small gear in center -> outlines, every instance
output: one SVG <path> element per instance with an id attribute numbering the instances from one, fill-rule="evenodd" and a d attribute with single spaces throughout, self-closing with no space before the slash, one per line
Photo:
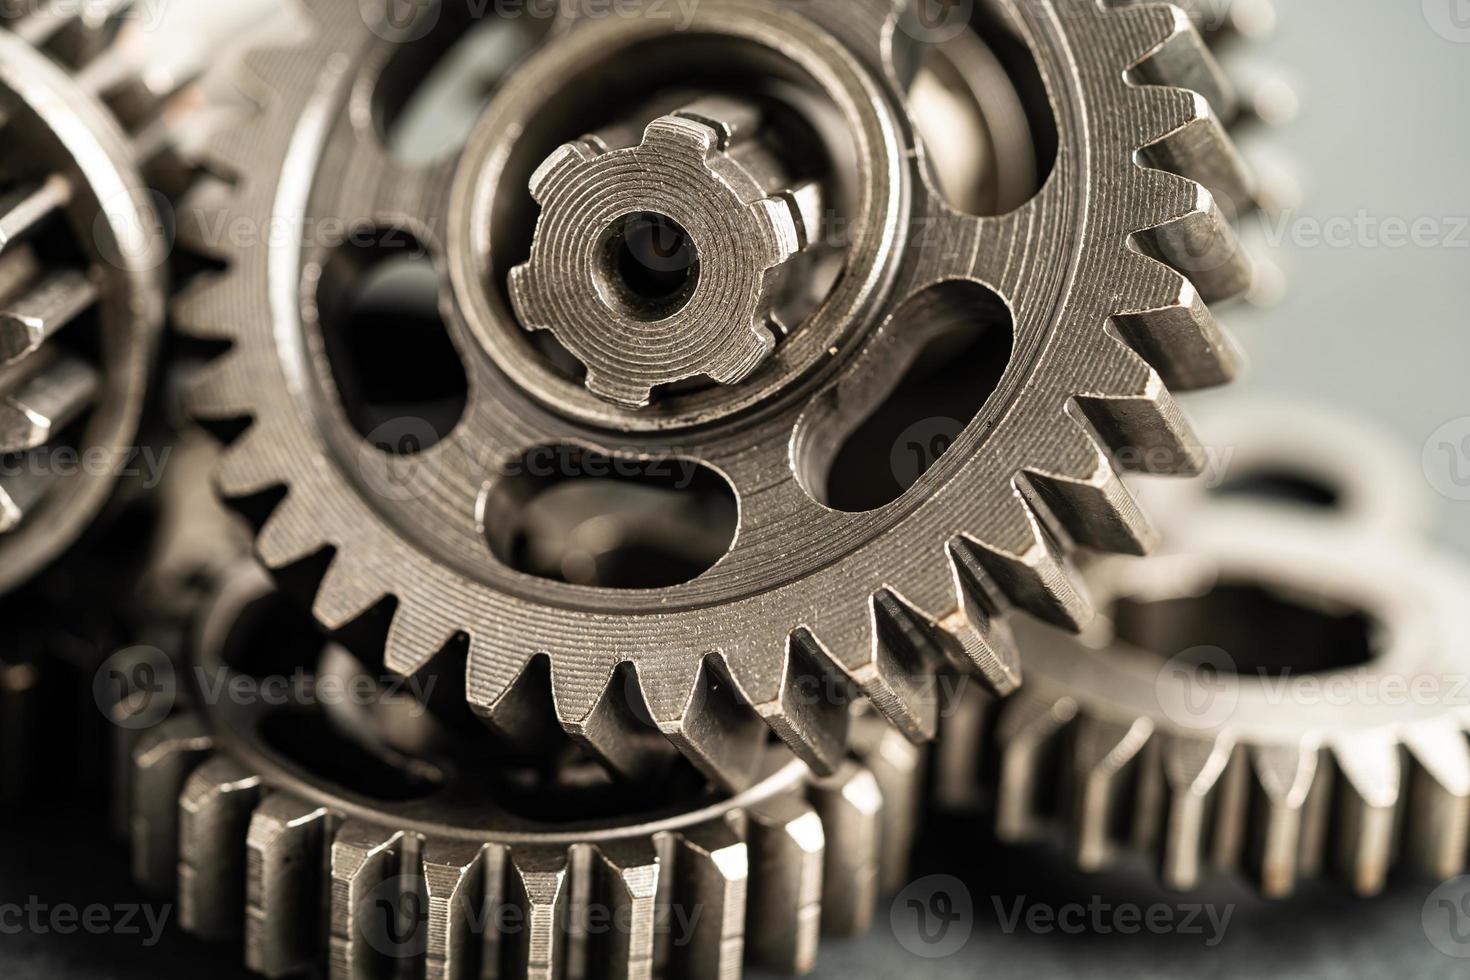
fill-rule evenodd
<path id="1" fill-rule="evenodd" d="M 532 176 L 530 190 L 542 207 L 529 261 L 510 272 L 511 297 L 523 327 L 549 331 L 587 368 L 585 387 L 604 400 L 634 409 L 650 406 L 658 388 L 702 377 L 729 386 L 748 378 L 772 352 L 786 330 L 774 313 L 791 259 L 813 244 L 821 210 L 821 188 L 811 183 L 793 187 L 789 171 L 759 137 L 762 115 L 756 106 L 732 99 L 710 97 L 653 120 L 637 146 L 615 150 L 609 134 L 595 135 L 559 147 Z"/>

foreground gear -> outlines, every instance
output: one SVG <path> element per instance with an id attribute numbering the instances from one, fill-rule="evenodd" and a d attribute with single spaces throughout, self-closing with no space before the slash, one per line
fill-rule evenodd
<path id="1" fill-rule="evenodd" d="M 1269 897 L 1285 896 L 1302 880 L 1330 868 L 1359 894 L 1378 893 L 1398 860 L 1443 880 L 1464 871 L 1470 789 L 1470 750 L 1463 679 L 1470 661 L 1465 625 L 1470 573 L 1460 562 L 1397 537 L 1259 511 L 1250 523 L 1203 521 L 1164 556 L 1148 561 L 1108 559 L 1089 573 L 1107 616 L 1082 640 L 1039 628 L 1024 631 L 1029 667 L 1026 689 L 1003 703 L 971 698 L 951 734 L 969 729 L 984 761 L 965 768 L 956 754 L 942 768 L 951 791 L 967 782 L 992 798 L 999 836 L 1022 842 L 1064 829 L 1080 866 L 1099 871 L 1130 847 L 1157 854 L 1163 879 L 1170 887 L 1191 888 L 1211 869 L 1244 869 Z"/>
<path id="2" fill-rule="evenodd" d="M 423 23 L 365 25 L 357 5 L 317 1 L 313 42 L 249 60 L 273 92 L 259 120 L 219 139 L 213 169 L 241 178 L 198 215 L 200 225 L 292 230 L 215 246 L 228 271 L 177 306 L 185 330 L 234 344 L 194 393 L 201 418 L 249 423 L 222 463 L 220 486 L 263 521 L 257 553 L 288 582 L 309 581 L 319 621 L 335 630 L 388 617 L 386 664 L 411 675 L 451 648 L 468 645 L 468 700 L 491 725 L 533 747 L 565 732 L 621 775 L 648 776 L 675 747 L 723 786 L 745 787 L 759 774 L 770 729 L 818 772 L 833 773 L 846 758 L 851 700 L 866 700 L 916 743 L 935 734 L 942 672 L 971 671 L 1003 693 L 1020 680 L 1006 613 L 1014 606 L 1075 629 L 1091 614 L 1068 557 L 1076 546 L 1143 552 L 1153 535 L 1110 463 L 1116 449 L 1145 446 L 1168 473 L 1198 469 L 1198 447 L 1168 391 L 1224 383 L 1237 369 L 1235 353 L 1204 304 L 1246 289 L 1251 272 L 1211 194 L 1250 201 L 1252 184 L 1219 124 L 1236 112 L 1230 90 L 1187 18 L 1175 8 L 1064 0 L 986 4 L 986 30 L 1031 55 L 1058 145 L 1032 195 L 1002 216 L 972 216 L 949 206 L 907 121 L 903 85 L 937 49 L 911 9 L 882 0 L 711 0 L 684 26 L 665 16 L 581 17 L 563 7 L 533 54 L 502 81 L 461 152 L 421 165 L 388 151 L 370 107 L 402 103 L 400 64 L 462 27 L 432 4 Z M 467 385 L 446 423 L 427 413 L 367 411 L 352 394 L 373 389 L 332 356 L 365 357 L 363 339 L 334 341 L 377 250 L 310 234 L 330 224 L 358 231 L 355 242 L 396 229 L 424 248 L 438 277 L 436 302 Z M 527 503 L 592 474 L 715 497 L 695 527 L 729 526 L 728 537 L 665 580 L 610 583 L 574 561 L 550 571 L 527 565 Z M 949 392 L 994 391 L 943 439 L 906 440 L 933 450 L 887 504 L 836 505 L 860 480 L 831 477 L 843 441 L 861 430 L 924 352 L 977 332 L 985 354 Z M 700 140 L 704 161 L 679 188 L 627 180 L 621 196 L 597 181 L 610 166 L 669 167 L 669 132 Z M 636 337 L 683 343 L 659 326 L 684 303 L 729 315 L 659 373 Z M 737 93 L 766 116 L 746 135 L 716 108 L 695 122 L 678 110 Z M 382 376 L 423 374 L 395 363 L 425 345 L 423 332 L 384 349 Z M 572 186 L 595 196 L 603 224 L 573 221 Z M 760 227 L 736 249 L 711 231 L 739 219 Z M 638 259 L 648 253 L 686 257 L 672 270 Z M 647 220 L 636 229 L 620 225 L 635 204 Z M 827 204 L 813 220 L 810 185 Z M 606 324 L 587 319 L 604 302 Z"/>
<path id="3" fill-rule="evenodd" d="M 822 779 L 794 760 L 734 798 L 699 789 L 627 796 L 594 780 L 579 786 L 577 767 L 558 773 L 549 801 L 532 788 L 464 769 L 436 750 L 452 743 L 422 704 L 377 687 L 377 697 L 332 701 L 329 691 L 359 691 L 366 671 L 343 650 L 321 640 L 310 622 L 283 615 L 263 573 L 248 565 L 229 576 L 203 618 L 190 671 L 192 709 L 175 715 L 134 742 L 124 780 L 131 800 L 135 872 L 140 882 L 165 893 L 177 889 L 184 930 L 204 939 L 244 935 L 246 963 L 265 976 L 287 976 L 324 962 L 328 976 L 349 980 L 391 963 L 434 977 L 736 977 L 745 961 L 790 973 L 811 969 L 819 934 L 853 935 L 867 930 L 880 889 L 902 881 L 913 825 L 911 809 L 921 768 L 919 752 L 886 726 L 865 727 L 863 756 Z M 233 693 L 292 648 L 320 652 L 300 702 L 272 705 Z"/>

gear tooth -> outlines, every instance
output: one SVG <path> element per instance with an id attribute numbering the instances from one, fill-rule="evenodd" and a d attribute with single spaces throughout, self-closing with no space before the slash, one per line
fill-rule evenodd
<path id="1" fill-rule="evenodd" d="M 1118 841 L 1126 837 L 1136 814 L 1132 810 L 1134 800 L 1130 791 L 1145 763 L 1145 755 L 1153 734 L 1153 724 L 1146 719 L 1119 722 L 1085 715 L 1077 722 L 1071 755 L 1071 770 L 1075 783 L 1072 820 L 1074 858 L 1079 867 L 1088 871 L 1104 870 L 1114 862 Z"/>
<path id="2" fill-rule="evenodd" d="M 1061 735 L 1077 716 L 1077 705 L 1071 698 L 1040 698 L 1029 693 L 1030 687 L 1025 687 L 1003 704 L 996 728 L 998 778 L 996 794 L 996 831 L 999 839 L 1013 844 L 1034 840 L 1054 810 L 1055 768 Z"/>
<path id="3" fill-rule="evenodd" d="M 1070 429 L 1067 445 L 1059 445 L 1052 456 L 1058 468 L 1048 471 L 1028 468 L 1020 482 L 1038 496 L 1049 512 L 1059 520 L 1070 537 L 1083 546 L 1106 552 L 1137 555 L 1147 554 L 1156 544 L 1156 535 L 1130 492 L 1123 483 L 1101 443 L 1078 424 Z"/>
<path id="4" fill-rule="evenodd" d="M 177 884 L 180 812 L 179 797 L 190 774 L 211 755 L 215 741 L 195 716 L 183 715 L 169 720 L 141 737 L 133 748 L 130 786 L 132 801 L 131 827 L 133 875 L 140 885 L 159 894 L 172 894 Z"/>
<path id="5" fill-rule="evenodd" d="M 674 862 L 673 915 L 691 924 L 691 934 L 670 951 L 671 961 L 666 975 L 685 977 L 738 977 L 744 957 L 745 929 L 750 863 L 748 847 L 741 835 L 725 820 L 717 820 L 689 829 L 679 841 Z"/>
<path id="6" fill-rule="evenodd" d="M 677 670 L 666 676 L 650 674 L 640 667 L 636 675 L 644 700 L 657 727 L 701 772 L 724 789 L 737 790 L 749 787 L 756 777 L 766 744 L 766 725 L 740 693 L 722 656 L 711 654 L 702 659 L 692 686 L 683 672 Z"/>
<path id="7" fill-rule="evenodd" d="M 656 118 L 646 126 L 643 138 L 643 145 L 658 145 L 696 155 L 700 159 L 704 159 L 721 148 L 725 141 L 725 134 L 709 123 L 696 117 L 674 114 Z"/>
<path id="8" fill-rule="evenodd" d="M 357 821 L 349 821 L 341 826 L 331 844 L 329 863 L 330 872 L 328 973 L 333 980 L 372 976 L 376 965 L 394 944 L 389 944 L 389 924 L 377 906 L 379 899 L 389 899 L 395 907 L 401 892 L 395 887 L 406 842 L 403 834 Z"/>
<path id="9" fill-rule="evenodd" d="M 1306 829 L 1304 817 L 1309 795 L 1318 773 L 1319 753 L 1315 745 L 1254 747 L 1249 754 L 1253 779 L 1252 815 L 1247 846 L 1248 870 L 1257 880 L 1261 890 L 1267 897 L 1282 898 L 1291 894 L 1297 882 L 1302 851 L 1300 843 Z"/>
<path id="10" fill-rule="evenodd" d="M 446 619 L 422 603 L 400 602 L 395 610 L 385 643 L 385 666 L 391 671 L 402 676 L 414 676 L 461 636 L 463 631 L 446 624 Z M 344 623 L 352 621 L 350 616 Z"/>
<path id="11" fill-rule="evenodd" d="M 896 894 L 909 879 L 910 857 L 921 821 L 926 751 L 910 742 L 891 727 L 869 718 L 859 723 L 860 758 L 878 784 L 882 801 L 881 855 L 880 860 L 880 894 Z"/>
<path id="12" fill-rule="evenodd" d="M 1141 170 L 1149 199 L 1158 202 L 1154 216 L 1145 220 L 1131 238 L 1138 249 L 1188 277 L 1207 303 L 1221 302 L 1249 292 L 1254 276 L 1249 257 L 1239 241 L 1234 229 L 1208 190 L 1202 185 L 1177 175 L 1157 170 Z"/>
<path id="13" fill-rule="evenodd" d="M 217 466 L 215 482 L 220 494 L 228 499 L 251 497 L 282 486 L 282 480 L 271 464 L 272 445 L 257 423 L 249 428 L 232 444 L 223 449 Z"/>
<path id="14" fill-rule="evenodd" d="M 1120 470 L 1164 475 L 1193 476 L 1201 472 L 1205 462 L 1204 450 L 1185 414 L 1158 374 L 1130 349 L 1116 343 L 1109 352 L 1117 367 L 1114 374 L 1120 380 L 1113 390 L 1118 393 L 1102 396 L 1080 396 L 1075 399 L 1076 406 L 1086 418 L 1099 441 L 1108 450 L 1110 462 Z M 1122 381 L 1131 375 L 1130 384 Z"/>
<path id="15" fill-rule="evenodd" d="M 1163 738 L 1160 752 L 1164 778 L 1165 806 L 1165 821 L 1160 842 L 1160 860 L 1161 876 L 1167 887 L 1183 890 L 1195 888 L 1202 878 L 1210 808 L 1234 752 L 1234 745 L 1226 738 L 1195 737 L 1175 733 Z"/>
<path id="16" fill-rule="evenodd" d="M 205 273 L 186 285 L 172 302 L 171 308 L 175 329 L 187 336 L 203 340 L 226 341 L 233 339 L 235 331 L 230 322 L 229 312 L 234 300 L 234 282 L 227 276 L 215 273 Z"/>
<path id="17" fill-rule="evenodd" d="M 1198 93 L 1172 89 L 1149 90 L 1147 97 L 1158 105 L 1158 114 L 1171 121 L 1167 133 L 1138 149 L 1138 157 L 1143 164 L 1151 169 L 1173 173 L 1198 183 L 1206 187 L 1227 216 L 1237 217 L 1253 209 L 1259 193 L 1255 176 L 1204 96 Z"/>
<path id="18" fill-rule="evenodd" d="M 895 726 L 914 742 L 928 742 L 937 734 L 941 693 L 939 674 L 949 664 L 935 628 L 898 593 L 886 588 L 874 593 L 868 603 L 867 620 L 860 635 L 861 643 L 845 643 L 833 649 L 864 651 L 866 661 L 850 660 L 843 667 L 867 700 Z"/>
<path id="19" fill-rule="evenodd" d="M 1164 30 L 1168 34 L 1128 71 L 1128 81 L 1137 86 L 1185 89 L 1200 94 L 1220 117 L 1228 122 L 1235 119 L 1239 110 L 1238 98 L 1230 78 L 1210 51 L 1188 15 L 1171 4 L 1132 7 L 1132 16 L 1142 30 L 1153 36 Z"/>
<path id="20" fill-rule="evenodd" d="M 238 935 L 243 928 L 246 875 L 244 843 L 252 813 L 259 798 L 261 778 L 228 756 L 214 756 L 193 771 L 178 798 L 180 822 L 178 881 L 179 919 L 183 931 L 205 940 L 223 940 Z"/>
<path id="21" fill-rule="evenodd" d="M 315 962 L 320 954 L 319 918 L 323 892 L 323 851 L 329 819 L 326 809 L 280 793 L 270 795 L 254 810 L 246 835 L 245 935 L 244 952 L 247 969 L 272 979 L 298 974 Z"/>
<path id="22" fill-rule="evenodd" d="M 803 250 L 803 226 L 798 220 L 790 200 L 778 197 L 758 200 L 749 206 L 759 223 L 770 234 L 771 250 L 769 267 L 774 267 L 788 260 Z M 762 345 L 763 353 L 775 347 L 775 338 L 764 326 L 764 321 L 754 326 L 754 331 Z"/>
<path id="23" fill-rule="evenodd" d="M 1232 337 L 1220 325 L 1188 277 L 1148 255 L 1135 254 L 1127 260 L 1131 267 L 1126 278 L 1133 292 L 1131 305 L 1120 311 L 1111 319 L 1123 340 L 1157 371 L 1171 391 L 1184 392 L 1219 386 L 1234 380 L 1243 368 L 1244 358 Z"/>
<path id="24" fill-rule="evenodd" d="M 523 976 L 530 980 L 556 980 L 565 966 L 567 938 L 565 928 L 571 889 L 567 854 L 561 848 L 547 847 L 511 848 L 508 895 L 511 907 L 519 910 L 520 931 L 511 958 L 513 967 L 506 972 L 510 976 Z"/>
<path id="25" fill-rule="evenodd" d="M 1015 605 L 1044 621 L 1076 632 L 1093 618 L 1093 609 L 1080 581 L 1055 539 L 1043 525 L 1042 518 L 1031 501 L 1015 490 L 1007 502 L 1018 518 L 1016 526 L 1028 528 L 1030 532 L 1023 544 L 1014 550 L 991 545 L 968 534 L 951 545 L 965 551 Z"/>
<path id="26" fill-rule="evenodd" d="M 940 812 L 974 814 L 987 809 L 991 797 L 986 772 L 991 761 L 997 754 L 993 736 L 995 717 L 1005 703 L 974 684 L 965 687 L 954 710 L 945 718 L 941 734 L 934 747 L 933 787 L 930 794 Z"/>
<path id="27" fill-rule="evenodd" d="M 1447 880 L 1461 874 L 1466 865 L 1467 844 L 1470 840 L 1470 747 L 1460 726 L 1449 719 L 1412 725 L 1404 732 L 1403 739 L 1410 765 L 1407 783 L 1409 796 L 1405 842 L 1415 865 L 1438 880 Z"/>
<path id="28" fill-rule="evenodd" d="M 276 570 L 288 567 L 322 551 L 329 544 L 322 540 L 320 525 L 311 508 L 304 502 L 304 488 L 298 486 L 289 492 L 274 509 L 256 537 L 256 552 L 265 566 Z"/>
<path id="29" fill-rule="evenodd" d="M 249 372 L 243 364 L 243 356 L 237 352 L 222 354 L 195 370 L 186 382 L 185 399 L 186 409 L 191 416 L 202 421 L 221 421 L 250 418 L 254 403 Z"/>
<path id="30" fill-rule="evenodd" d="M 745 920 L 748 939 L 747 959 L 767 970 L 794 975 L 809 972 L 814 966 L 822 927 L 825 838 L 823 821 L 807 801 L 787 794 L 758 804 L 748 811 L 750 864 L 749 909 Z"/>
<path id="31" fill-rule="evenodd" d="M 364 569 L 372 567 L 371 563 L 358 561 L 349 553 L 339 548 L 322 577 L 313 604 L 313 613 L 318 622 L 329 631 L 338 630 L 358 620 L 387 597 L 387 591 L 375 582 L 375 576 L 364 573 Z M 289 546 L 292 551 L 308 548 L 300 558 L 314 553 L 321 548 L 319 538 L 313 548 L 309 541 Z M 264 550 L 265 534 L 272 524 L 268 524 L 261 534 L 262 557 L 267 554 Z M 290 496 L 272 518 L 273 523 L 276 517 L 289 507 Z M 282 567 L 273 563 L 267 557 L 265 562 L 272 567 Z"/>
<path id="32" fill-rule="evenodd" d="M 566 180 L 579 169 L 599 155 L 599 147 L 589 140 L 580 140 L 558 146 L 535 170 L 529 180 L 529 189 L 534 199 L 543 204 L 556 185 Z"/>
<path id="33" fill-rule="evenodd" d="M 651 980 L 654 974 L 655 941 L 659 915 L 659 896 L 663 869 L 658 851 L 647 840 L 625 840 L 599 844 L 600 872 L 599 880 L 600 901 L 618 927 L 612 930 L 607 942 L 596 954 L 597 962 L 608 963 L 608 975 L 635 980 Z"/>
<path id="34" fill-rule="evenodd" d="M 787 635 L 779 675 L 765 672 L 769 661 L 761 647 L 747 653 L 732 651 L 726 652 L 740 690 L 768 726 L 796 755 L 822 776 L 834 772 L 846 756 L 851 719 L 852 684 L 827 650 L 803 629 Z"/>
<path id="35" fill-rule="evenodd" d="M 469 699 L 471 706 L 485 723 L 520 750 L 528 754 L 544 753 L 546 747 L 565 740 L 565 734 L 558 722 L 554 700 L 550 657 L 543 653 L 528 655 L 522 650 L 509 646 L 492 646 L 480 633 L 472 634 L 468 662 Z"/>
<path id="36" fill-rule="evenodd" d="M 1402 775 L 1398 745 L 1392 737 L 1383 733 L 1373 733 L 1334 743 L 1333 754 L 1337 769 L 1343 777 L 1338 784 L 1335 820 L 1337 863 L 1340 871 L 1358 895 L 1371 896 L 1383 891 L 1394 855 Z"/>
<path id="37" fill-rule="evenodd" d="M 1019 649 L 1004 613 L 1006 601 L 999 587 L 975 557 L 972 548 L 960 538 L 946 544 L 946 555 L 958 600 L 956 611 L 940 625 L 959 642 L 963 659 L 991 693 L 1001 696 L 1010 694 L 1020 686 L 1022 674 Z"/>
<path id="38" fill-rule="evenodd" d="M 576 742 L 613 772 L 632 782 L 649 783 L 667 771 L 677 754 L 675 749 L 654 726 L 631 664 L 625 663 L 617 666 L 602 685 L 558 681 L 553 690 L 557 716 L 563 728 Z"/>
<path id="39" fill-rule="evenodd" d="M 536 287 L 537 278 L 532 272 L 532 262 L 528 261 L 512 268 L 508 277 L 508 286 L 512 306 L 518 320 L 527 330 L 548 330 L 552 317 L 547 313 L 543 295 Z"/>
<path id="40" fill-rule="evenodd" d="M 854 762 L 848 762 L 836 775 L 813 782 L 808 798 L 821 818 L 827 844 L 823 875 L 822 930 L 829 936 L 858 936 L 870 929 L 878 899 L 882 866 L 883 795 L 877 781 L 869 770 Z"/>
<path id="41" fill-rule="evenodd" d="M 468 980 L 478 976 L 479 947 L 482 940 L 480 924 L 486 921 L 483 845 L 466 842 L 431 840 L 424 845 L 421 862 L 427 907 L 424 980 Z"/>

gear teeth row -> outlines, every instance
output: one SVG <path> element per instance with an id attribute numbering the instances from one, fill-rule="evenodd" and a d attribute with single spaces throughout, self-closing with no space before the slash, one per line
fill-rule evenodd
<path id="1" fill-rule="evenodd" d="M 1032 666 L 1026 688 L 1002 701 L 973 688 L 946 722 L 936 767 L 938 800 L 949 809 L 991 811 L 999 838 L 1009 843 L 1064 838 L 1073 861 L 1085 871 L 1103 871 L 1128 852 L 1152 853 L 1165 886 L 1192 889 L 1213 871 L 1242 871 L 1270 898 L 1286 897 L 1303 882 L 1330 872 L 1358 895 L 1377 895 L 1399 864 L 1443 881 L 1464 872 L 1470 840 L 1470 716 L 1462 706 L 1413 703 L 1395 714 L 1376 704 L 1273 703 L 1245 676 L 1227 721 L 1192 725 L 1176 720 L 1157 693 L 1158 667 L 1127 647 L 1112 651 L 1028 626 L 1021 636 Z M 1361 669 L 1372 679 L 1380 669 L 1413 685 L 1423 678 L 1452 679 L 1462 653 L 1450 640 L 1468 576 L 1457 564 L 1370 531 L 1360 533 L 1264 512 L 1252 515 L 1258 530 L 1242 541 L 1237 521 L 1195 529 L 1187 540 L 1206 555 L 1226 555 L 1220 576 L 1261 568 L 1269 584 L 1333 567 L 1323 595 L 1359 595 L 1366 582 L 1397 598 L 1414 595 L 1413 615 L 1440 639 L 1407 652 L 1394 648 Z M 1092 570 L 1104 592 L 1111 569 L 1136 567 L 1114 558 Z"/>
<path id="2" fill-rule="evenodd" d="M 866 734 L 868 764 L 847 761 L 829 778 L 784 779 L 780 791 L 680 820 L 662 820 L 646 834 L 618 831 L 597 842 L 565 843 L 575 834 L 512 834 L 513 843 L 428 837 L 276 790 L 266 779 L 223 751 L 193 715 L 173 718 L 137 741 L 129 761 L 135 874 L 150 890 L 178 895 L 182 929 L 207 940 L 243 939 L 247 967 L 268 977 L 288 976 L 324 961 L 328 976 L 348 980 L 394 963 L 445 980 L 495 975 L 537 977 L 739 977 L 745 963 L 796 974 L 813 968 L 819 935 L 853 936 L 869 929 L 879 891 L 903 880 L 921 769 L 918 751 L 887 730 Z M 611 914 L 612 930 L 599 926 L 601 910 Z"/>

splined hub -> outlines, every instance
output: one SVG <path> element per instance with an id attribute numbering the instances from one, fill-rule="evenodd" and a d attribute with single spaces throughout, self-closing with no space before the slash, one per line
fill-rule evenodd
<path id="1" fill-rule="evenodd" d="M 601 398 L 636 408 L 649 403 L 656 388 L 701 376 L 732 385 L 749 376 L 771 353 L 782 330 L 773 318 L 786 263 L 811 242 L 811 229 L 820 219 L 820 196 L 813 184 L 797 192 L 787 186 L 779 162 L 759 143 L 757 110 L 728 100 L 707 100 L 651 121 L 639 146 L 614 150 L 596 136 L 561 146 L 533 175 L 529 189 L 542 208 L 530 261 L 510 272 L 511 298 L 524 327 L 549 330 L 587 367 L 586 387 Z"/>

